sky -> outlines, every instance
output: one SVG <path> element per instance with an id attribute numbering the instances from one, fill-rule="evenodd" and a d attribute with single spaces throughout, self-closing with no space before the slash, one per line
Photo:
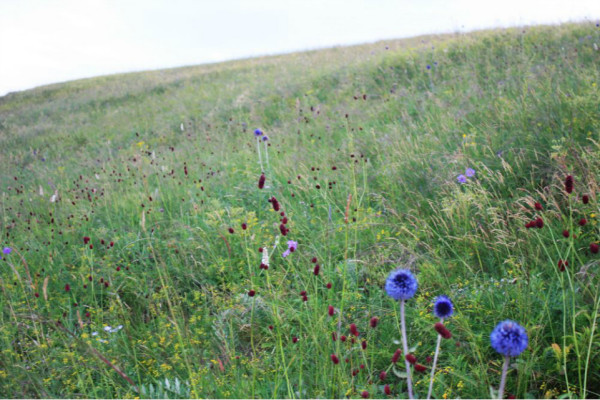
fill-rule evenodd
<path id="1" fill-rule="evenodd" d="M 0 0 L 0 95 L 53 83 L 108 74 L 192 65 L 258 56 L 416 36 L 421 34 L 463 32 L 488 28 L 540 24 L 552 24 L 587 20 L 595 23 L 600 17 L 600 0 L 301 0 L 4 0 Z"/>

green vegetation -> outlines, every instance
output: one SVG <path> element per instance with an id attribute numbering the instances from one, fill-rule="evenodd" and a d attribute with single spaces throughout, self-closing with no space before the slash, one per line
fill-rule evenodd
<path id="1" fill-rule="evenodd" d="M 600 238 L 598 185 L 600 181 L 600 28 L 590 23 L 418 38 L 186 68 L 96 78 L 48 86 L 0 98 L 1 246 L 13 249 L 0 259 L 0 397 L 216 397 L 220 398 L 325 397 L 383 397 L 386 383 L 395 398 L 407 397 L 403 359 L 393 365 L 390 358 L 400 346 L 399 307 L 382 289 L 389 273 L 400 266 L 412 269 L 420 282 L 416 296 L 407 302 L 408 340 L 426 372 L 413 375 L 416 396 L 425 397 L 437 336 L 431 304 L 441 293 L 451 297 L 457 311 L 446 323 L 453 339 L 442 341 L 433 398 L 486 398 L 499 384 L 503 358 L 491 348 L 489 334 L 500 320 L 517 320 L 529 334 L 529 347 L 509 365 L 506 393 L 525 398 L 600 397 L 600 255 L 591 251 Z M 260 127 L 270 140 L 258 143 L 266 178 L 265 189 L 257 186 L 261 172 L 253 130 Z M 288 236 L 281 235 L 281 216 L 267 200 L 276 197 L 287 220 Z M 468 167 L 477 172 L 462 185 L 456 180 Z M 565 193 L 565 176 L 574 175 L 574 193 Z M 269 269 L 261 267 L 261 246 L 269 251 Z M 298 241 L 297 250 L 284 258 L 288 240 Z M 361 336 L 353 344 L 348 326 L 355 323 Z M 524 227 L 540 217 L 544 227 Z M 313 257 L 321 268 L 315 276 Z"/>

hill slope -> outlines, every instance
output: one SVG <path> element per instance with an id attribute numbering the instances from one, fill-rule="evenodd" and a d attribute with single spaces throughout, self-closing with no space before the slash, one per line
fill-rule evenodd
<path id="1" fill-rule="evenodd" d="M 372 397 L 384 397 L 385 383 L 396 397 L 407 396 L 401 365 L 389 362 L 400 340 L 397 304 L 382 290 L 387 276 L 397 266 L 411 267 L 420 282 L 416 297 L 408 302 L 408 339 L 416 356 L 429 372 L 436 339 L 430 307 L 436 295 L 447 294 L 457 310 L 447 324 L 454 338 L 443 343 L 433 397 L 490 397 L 490 386 L 498 388 L 502 357 L 491 348 L 488 335 L 500 320 L 517 320 L 529 333 L 529 348 L 512 363 L 506 391 L 521 397 L 600 396 L 600 361 L 597 323 L 600 300 L 598 241 L 599 124 L 600 29 L 589 23 L 420 38 L 179 69 L 103 77 L 49 86 L 0 98 L 1 226 L 2 246 L 8 249 L 1 260 L 0 393 L 4 397 L 174 397 L 164 380 L 181 380 L 180 397 L 358 397 L 365 390 Z M 415 391 L 424 398 L 430 375 L 415 373 Z M 566 175 L 575 176 L 575 189 L 570 195 L 563 190 Z M 361 333 L 355 344 L 347 327 L 353 322 Z M 264 189 L 256 187 L 262 170 L 267 180 Z M 252 134 L 259 127 L 268 138 L 266 142 Z M 332 364 L 332 353 L 343 361 Z"/>

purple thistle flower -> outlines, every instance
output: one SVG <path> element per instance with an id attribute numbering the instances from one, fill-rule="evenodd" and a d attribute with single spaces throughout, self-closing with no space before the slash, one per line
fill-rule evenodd
<path id="1" fill-rule="evenodd" d="M 7 255 L 11 253 L 12 251 L 13 250 L 9 247 L 4 247 L 3 250 L 3 254 Z"/>
<path id="2" fill-rule="evenodd" d="M 528 336 L 526 330 L 517 323 L 510 320 L 506 320 L 501 322 L 495 327 L 490 336 L 491 345 L 497 352 L 505 356 L 512 357 L 518 356 L 520 354 L 528 347 Z"/>
<path id="3" fill-rule="evenodd" d="M 475 170 L 471 168 L 467 168 L 465 172 L 465 175 L 470 178 L 471 177 L 475 176 Z"/>
<path id="4" fill-rule="evenodd" d="M 453 303 L 446 295 L 442 295 L 437 297 L 434 304 L 433 311 L 434 315 L 439 318 L 446 318 L 450 317 L 453 313 Z"/>
<path id="5" fill-rule="evenodd" d="M 268 141 L 269 139 L 267 135 L 263 135 L 262 140 L 264 141 Z"/>
<path id="6" fill-rule="evenodd" d="M 385 289 L 388 295 L 396 300 L 407 300 L 413 297 L 417 290 L 418 286 L 417 278 L 407 269 L 397 269 L 399 270 L 392 271 L 386 280 Z"/>
<path id="7" fill-rule="evenodd" d="M 288 244 L 288 249 L 282 253 L 282 257 L 284 257 L 284 258 L 288 256 L 297 249 L 298 243 L 295 241 L 290 240 L 286 243 Z"/>
<path id="8" fill-rule="evenodd" d="M 264 135 L 263 134 L 262 130 L 258 129 L 257 128 L 254 132 L 254 135 L 257 137 Z"/>
<path id="9" fill-rule="evenodd" d="M 459 176 L 458 174 L 457 181 L 462 184 L 463 184 L 467 182 L 467 177 L 465 175 L 461 174 Z"/>

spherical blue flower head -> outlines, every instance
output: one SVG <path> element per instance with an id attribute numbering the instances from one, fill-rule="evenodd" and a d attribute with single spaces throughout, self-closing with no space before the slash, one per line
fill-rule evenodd
<path id="1" fill-rule="evenodd" d="M 517 323 L 510 320 L 506 320 L 501 322 L 495 327 L 490 336 L 491 344 L 494 349 L 499 353 L 506 356 L 515 357 L 522 353 L 528 347 L 528 336 L 526 330 Z"/>
<path id="2" fill-rule="evenodd" d="M 258 137 L 263 135 L 263 133 L 260 129 L 256 129 L 254 132 L 254 134 L 257 138 Z"/>
<path id="3" fill-rule="evenodd" d="M 453 304 L 451 300 L 445 295 L 441 295 L 436 298 L 434 303 L 433 312 L 436 317 L 441 318 L 446 318 L 450 317 L 453 313 Z"/>
<path id="4" fill-rule="evenodd" d="M 269 139 L 267 135 L 264 135 L 262 138 L 263 141 L 268 141 Z"/>
<path id="5" fill-rule="evenodd" d="M 396 300 L 407 300 L 413 297 L 417 291 L 418 285 L 417 279 L 415 277 L 408 269 L 397 269 L 399 270 L 392 271 L 386 280 L 385 289 L 388 295 Z"/>

